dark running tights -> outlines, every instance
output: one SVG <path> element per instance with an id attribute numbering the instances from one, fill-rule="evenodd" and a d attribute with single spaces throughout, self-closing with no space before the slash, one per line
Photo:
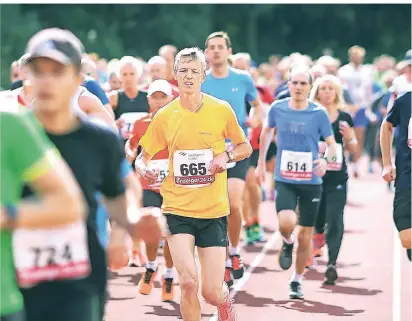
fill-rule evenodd
<path id="1" fill-rule="evenodd" d="M 316 233 L 321 233 L 326 232 L 326 243 L 328 247 L 328 264 L 336 265 L 337 258 L 341 247 L 344 230 L 344 221 L 343 217 L 347 196 L 347 188 L 346 183 L 338 185 L 323 185 L 323 190 L 321 202 L 315 224 L 315 229 Z"/>

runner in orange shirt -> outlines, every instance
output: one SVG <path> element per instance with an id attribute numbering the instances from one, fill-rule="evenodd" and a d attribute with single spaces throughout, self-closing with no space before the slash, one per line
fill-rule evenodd
<path id="1" fill-rule="evenodd" d="M 150 108 L 150 114 L 142 118 L 135 121 L 130 139 L 126 143 L 125 149 L 128 160 L 132 162 L 136 159 L 139 141 L 146 131 L 151 121 L 154 114 L 161 108 L 174 99 L 171 85 L 165 80 L 158 79 L 152 82 L 148 88 L 148 101 Z M 149 185 L 146 180 L 141 179 L 143 191 L 143 208 L 150 208 L 154 211 L 159 213 L 163 202 L 163 198 L 160 194 L 160 187 L 163 180 L 168 175 L 168 149 L 166 148 L 154 155 L 150 166 L 159 170 L 159 176 L 155 183 Z M 148 262 L 146 265 L 146 269 L 138 285 L 139 293 L 147 295 L 151 293 L 158 270 L 158 264 L 156 260 L 159 243 L 152 244 L 145 243 Z M 166 267 L 163 274 L 162 283 L 162 301 L 173 301 L 173 263 L 167 242 L 166 241 L 163 250 Z"/>

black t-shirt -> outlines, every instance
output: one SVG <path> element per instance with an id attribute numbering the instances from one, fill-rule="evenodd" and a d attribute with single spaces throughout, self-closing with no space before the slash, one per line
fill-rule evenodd
<path id="1" fill-rule="evenodd" d="M 71 288 L 88 292 L 97 290 L 101 293 L 105 290 L 107 282 L 107 274 L 106 253 L 98 239 L 96 218 L 98 205 L 96 194 L 100 193 L 110 199 L 117 197 L 125 193 L 125 186 L 121 174 L 121 162 L 125 156 L 118 136 L 107 128 L 92 123 L 83 118 L 79 127 L 71 133 L 61 135 L 47 134 L 50 139 L 55 145 L 71 169 L 85 197 L 88 207 L 87 227 L 88 237 L 88 242 L 92 271 L 89 277 L 79 280 L 58 281 L 40 284 L 30 289 L 23 289 L 23 294 L 29 298 L 35 297 L 44 291 L 65 291 Z M 25 197 L 33 195 L 32 191 L 26 186 L 23 195 Z"/>
<path id="2" fill-rule="evenodd" d="M 389 111 L 386 117 L 386 121 L 392 124 L 398 130 L 398 134 L 395 140 L 396 156 L 395 158 L 396 174 L 395 186 L 398 188 L 407 189 L 411 188 L 411 147 L 412 142 L 410 140 L 408 146 L 408 131 L 409 123 L 412 127 L 411 115 L 411 90 L 396 99 L 392 107 Z M 412 139 L 412 133 L 409 134 L 409 139 Z M 409 130 L 412 131 L 412 128 Z"/>
<path id="3" fill-rule="evenodd" d="M 343 139 L 342 135 L 339 131 L 339 121 L 346 121 L 351 128 L 353 127 L 353 121 L 350 115 L 343 111 L 339 110 L 338 118 L 332 123 L 332 127 L 336 143 L 342 145 L 342 168 L 338 171 L 327 171 L 323 179 L 323 183 L 329 185 L 337 185 L 342 184 L 346 182 L 348 178 L 347 166 L 345 158 L 344 151 Z M 323 141 L 323 138 L 320 139 Z"/>

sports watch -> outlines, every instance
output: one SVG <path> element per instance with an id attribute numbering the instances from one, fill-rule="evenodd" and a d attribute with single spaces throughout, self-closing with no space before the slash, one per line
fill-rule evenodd
<path id="1" fill-rule="evenodd" d="M 10 222 L 14 222 L 15 218 L 16 220 L 17 211 L 17 207 L 13 205 L 9 204 L 11 205 L 6 205 L 2 206 L 5 213 L 6 214 L 9 221 Z"/>
<path id="2" fill-rule="evenodd" d="M 227 162 L 234 162 L 235 155 L 234 154 L 232 151 L 226 151 L 227 157 L 228 155 L 229 161 Z"/>

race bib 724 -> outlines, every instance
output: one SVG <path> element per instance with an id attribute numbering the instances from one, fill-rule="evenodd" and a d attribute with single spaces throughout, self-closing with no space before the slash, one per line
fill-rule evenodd
<path id="1" fill-rule="evenodd" d="M 30 287 L 42 282 L 85 278 L 89 274 L 91 269 L 90 264 L 87 237 L 87 231 L 84 221 L 53 229 L 40 229 L 36 230 L 20 229 L 15 230 L 13 234 L 13 253 L 17 279 L 20 287 Z"/>

